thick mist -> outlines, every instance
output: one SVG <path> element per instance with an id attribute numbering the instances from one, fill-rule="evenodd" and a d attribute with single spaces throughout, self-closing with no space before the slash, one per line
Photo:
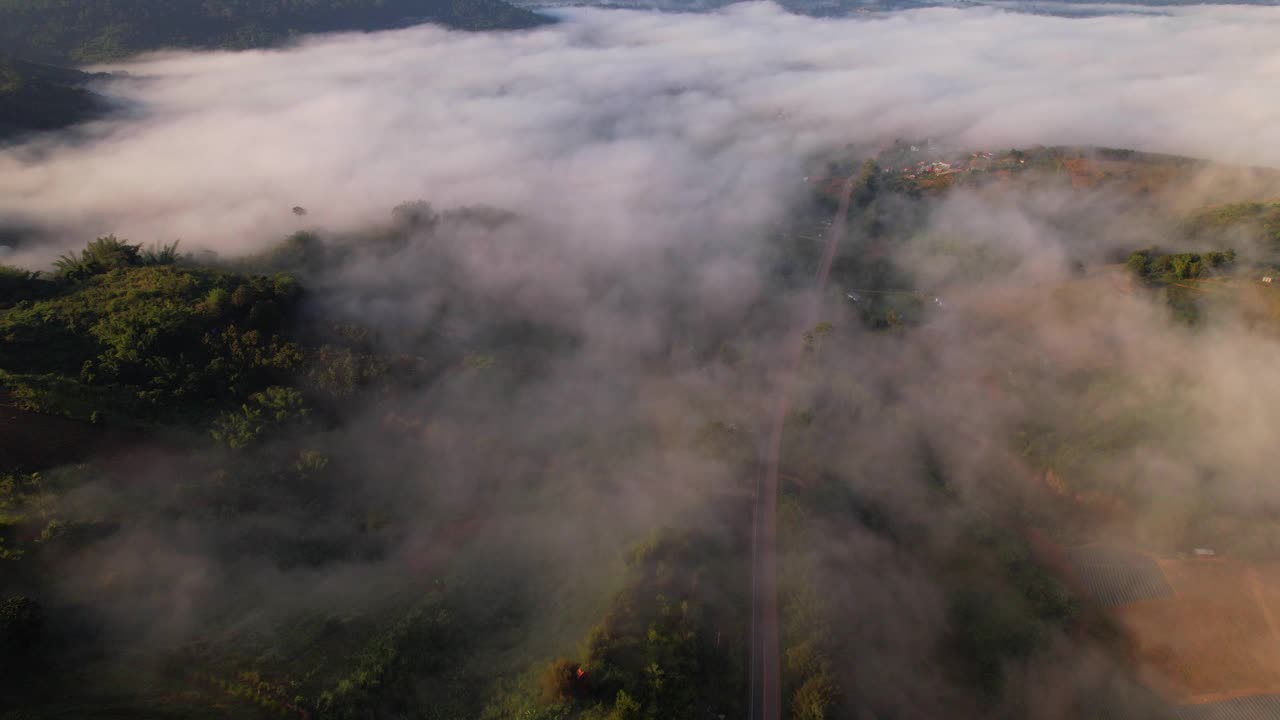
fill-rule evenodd
<path id="1" fill-rule="evenodd" d="M 749 3 L 704 16 L 568 9 L 561 24 L 521 34 L 460 34 L 433 28 L 309 39 L 282 51 L 156 55 L 116 68 L 129 74 L 101 87 L 128 107 L 72 140 L 50 135 L 0 152 L 0 221 L 43 229 L 39 239 L 11 248 L 4 261 L 37 264 L 105 233 L 236 258 L 269 248 L 293 231 L 316 228 L 326 258 L 299 272 L 313 316 L 370 326 L 376 348 L 412 365 L 441 345 L 460 352 L 488 344 L 496 329 L 530 324 L 554 339 L 514 361 L 502 353 L 432 369 L 431 381 L 381 398 L 353 400 L 342 422 L 304 436 L 302 445 L 331 455 L 351 513 L 377 510 L 393 531 L 384 553 L 323 565 L 276 563 L 261 539 L 338 537 L 349 530 L 287 501 L 215 524 L 162 509 L 76 555 L 58 586 L 61 601 L 94 606 L 118 637 L 157 647 L 181 646 L 208 625 L 269 634 L 289 612 L 367 610 L 437 581 L 442 569 L 528 588 L 532 607 L 510 644 L 539 658 L 569 651 L 598 613 L 593 599 L 613 587 L 621 549 L 657 526 L 730 528 L 742 497 L 805 289 L 777 278 L 786 239 L 832 209 L 813 209 L 805 176 L 832 151 L 869 154 L 902 139 L 932 137 L 969 148 L 1092 144 L 1189 155 L 1240 165 L 1280 166 L 1280 101 L 1264 92 L 1280 78 L 1280 13 L 1244 7 L 1184 8 L 1157 15 L 1065 19 L 981 9 L 928 9 L 866 19 L 824 20 L 789 15 L 772 4 Z M 820 579 L 832 605 L 846 610 L 838 629 L 859 713 L 884 717 L 989 717 L 933 659 L 947 641 L 946 580 L 936 562 L 975 519 L 1035 517 L 1047 468 L 1133 500 L 1114 533 L 1175 550 L 1205 540 L 1189 519 L 1197 502 L 1240 513 L 1280 504 L 1268 472 L 1280 387 L 1266 372 L 1277 341 L 1225 306 L 1210 329 L 1192 331 L 1105 261 L 1171 237 L 1171 225 L 1142 200 L 1050 182 L 1033 188 L 982 187 L 918 205 L 888 199 L 859 212 L 905 230 L 887 250 L 856 229 L 841 250 L 844 258 L 887 257 L 916 291 L 946 301 L 912 328 L 869 331 L 839 286 L 823 302 L 831 332 L 807 352 L 792 407 L 809 420 L 789 426 L 783 472 L 799 485 L 834 478 L 915 534 L 895 543 L 854 523 L 835 523 L 808 552 L 833 572 Z M 1086 639 L 1053 637 L 1049 656 L 1020 666 L 1003 717 L 1071 717 L 1081 695 L 1124 682 Z M 180 506 L 217 463 L 158 449 L 129 454 L 66 500 L 87 513 L 128 515 L 137 497 Z M 733 429 L 742 458 L 707 452 L 701 439 L 709 425 Z M 942 506 L 924 483 L 927 453 L 956 502 Z M 1170 205 L 1188 209 L 1213 193 L 1209 171 Z M 1082 458 L 1071 442 L 1092 431 L 1123 436 Z M 390 209 L 414 199 L 432 203 L 410 222 Z M 393 226 L 397 243 L 370 241 Z"/>
<path id="2" fill-rule="evenodd" d="M 67 145 L 54 136 L 0 152 L 0 215 L 8 226 L 32 223 L 53 229 L 54 244 L 64 247 L 110 232 L 145 243 L 174 240 L 233 252 L 250 250 L 300 225 L 290 208 L 308 208 L 304 224 L 340 228 L 366 223 L 404 200 L 424 199 L 444 207 L 483 202 L 561 223 L 566 241 L 605 251 L 640 244 L 679 242 L 692 233 L 737 236 L 778 215 L 796 189 L 798 157 L 833 144 L 884 144 L 896 138 L 944 137 L 982 148 L 1088 143 L 1172 152 L 1245 164 L 1276 163 L 1276 103 L 1263 92 L 1279 71 L 1273 10 L 1241 7 L 1187 8 L 1156 17 L 1124 16 L 1075 20 L 988 10 L 928 9 L 865 19 L 816 19 L 790 15 L 774 5 L 749 2 L 707 16 L 568 9 L 559 25 L 521 34 L 473 35 L 422 27 L 399 32 L 308 39 L 283 51 L 162 55 L 121 66 L 130 75 L 101 89 L 123 101 L 129 112 L 89 128 L 89 137 Z"/>

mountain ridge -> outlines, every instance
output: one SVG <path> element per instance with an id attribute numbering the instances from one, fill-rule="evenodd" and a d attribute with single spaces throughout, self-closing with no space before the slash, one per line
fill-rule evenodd
<path id="1" fill-rule="evenodd" d="M 28 132 L 56 129 L 94 118 L 108 108 L 108 101 L 84 87 L 87 83 L 99 76 L 65 68 L 25 61 L 0 53 L 0 140 Z"/>
<path id="2" fill-rule="evenodd" d="M 24 59 L 60 65 L 78 65 L 122 59 L 139 53 L 169 48 L 200 49 L 248 49 L 274 46 L 303 34 L 345 31 L 378 31 L 432 22 L 460 30 L 509 30 L 530 28 L 553 22 L 550 18 L 499 0 L 215 0 L 199 3 L 176 3 L 165 0 L 98 0 L 90 4 L 69 0 L 0 0 L 0 51 Z"/>
<path id="3" fill-rule="evenodd" d="M 84 86 L 97 76 L 64 67 L 123 59 L 140 53 L 165 49 L 247 49 L 277 46 L 304 34 L 349 31 L 379 31 L 435 22 L 459 30 L 500 30 L 532 28 L 554 20 L 499 0 L 213 0 L 201 3 L 176 3 L 165 0 L 96 0 L 90 4 L 71 0 L 0 0 L 0 142 L 34 131 L 57 130 L 97 117 L 107 110 L 110 103 Z"/>

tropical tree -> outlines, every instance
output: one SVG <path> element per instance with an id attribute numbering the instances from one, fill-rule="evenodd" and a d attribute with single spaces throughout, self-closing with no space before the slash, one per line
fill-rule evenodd
<path id="1" fill-rule="evenodd" d="M 117 238 L 113 234 L 91 241 L 79 255 L 69 254 L 61 256 L 54 264 L 58 277 L 72 281 L 78 281 L 119 268 L 142 265 L 141 245 L 130 244 Z"/>

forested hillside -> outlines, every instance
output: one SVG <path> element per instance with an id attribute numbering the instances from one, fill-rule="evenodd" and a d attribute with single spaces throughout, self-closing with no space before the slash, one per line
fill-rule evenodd
<path id="1" fill-rule="evenodd" d="M 117 59 L 141 52 L 173 47 L 238 49 L 271 46 L 303 33 L 346 31 L 374 31 L 431 22 L 468 30 L 513 29 L 531 27 L 547 21 L 544 17 L 497 0 L 212 0 L 198 3 L 157 0 L 0 0 L 0 50 L 25 58 L 64 64 L 88 63 Z"/>
<path id="2" fill-rule="evenodd" d="M 527 216 L 481 206 L 437 212 L 423 202 L 398 206 L 386 221 L 353 232 L 302 231 L 234 260 L 101 236 L 43 269 L 0 266 L 0 691 L 29 717 L 348 718 L 635 720 L 742 717 L 750 680 L 752 500 L 757 469 L 759 397 L 789 305 L 821 260 L 815 238 L 832 216 L 826 176 L 773 234 L 758 271 L 767 288 L 742 316 L 710 317 L 674 257 L 654 321 L 659 342 L 591 362 L 592 339 L 558 295 L 528 294 L 527 275 L 495 277 L 514 249 L 540 267 L 568 264 Z M 788 720 L 847 720 L 865 717 L 1023 718 L 1042 701 L 1062 709 L 1055 717 L 1162 719 L 1161 703 L 1128 672 L 1129 642 L 1058 556 L 1105 523 L 1139 516 L 1135 538 L 1167 552 L 1203 544 L 1244 557 L 1274 559 L 1280 551 L 1274 507 L 1234 508 L 1224 500 L 1229 462 L 1199 455 L 1217 448 L 1183 418 L 1213 417 L 1191 389 L 1229 373 L 1182 378 L 1159 369 L 1149 353 L 1111 351 L 1161 327 L 1179 355 L 1204 351 L 1233 327 L 1255 339 L 1280 331 L 1280 295 L 1261 275 L 1275 272 L 1274 205 L 1245 202 L 1174 214 L 1134 201 L 1160 242 L 1125 256 L 1099 248 L 1040 283 L 966 298 L 960 284 L 1006 272 L 1009 249 L 931 214 L 945 211 L 951 186 L 982 193 L 1070 180 L 1106 153 L 1041 149 L 931 188 L 897 156 L 832 161 L 835 180 L 851 176 L 850 235 L 835 254 L 822 321 L 805 332 L 780 455 L 779 610 L 783 704 Z M 1170 460 L 1159 471 L 1211 461 L 1194 496 L 1115 476 L 1114 462 L 1148 450 Z M 610 267 L 584 270 L 585 305 L 610 308 L 620 328 L 635 320 L 633 274 Z M 1038 338 L 1042 323 L 1072 330 L 1127 305 L 1143 312 L 1082 357 Z M 906 346 L 931 359 L 968 351 L 976 327 L 1000 338 L 999 351 L 953 370 L 902 357 Z M 958 394 L 966 418 L 1008 405 L 1007 416 L 957 443 L 943 393 Z M 1109 188 L 1127 188 L 1149 158 L 1110 167 Z M 996 456 L 971 474 L 973 437 Z M 1048 702 L 1038 698 L 1043 676 L 1065 687 Z M 951 274 L 951 285 L 916 271 L 931 263 Z"/>
<path id="3" fill-rule="evenodd" d="M 82 86 L 93 76 L 77 71 L 25 62 L 0 54 L 0 141 L 10 136 L 29 131 L 55 129 L 88 119 L 105 106 L 103 100 Z"/>
<path id="4" fill-rule="evenodd" d="M 105 101 L 83 86 L 93 76 L 59 66 L 115 60 L 142 52 L 167 48 L 242 49 L 273 46 L 305 33 L 382 30 L 429 22 L 467 30 L 514 29 L 532 27 L 550 20 L 499 0 L 224 0 L 196 3 L 155 0 L 109 0 L 89 2 L 74 0 L 0 0 L 0 141 L 31 131 L 60 129 L 92 118 L 105 109 Z"/>

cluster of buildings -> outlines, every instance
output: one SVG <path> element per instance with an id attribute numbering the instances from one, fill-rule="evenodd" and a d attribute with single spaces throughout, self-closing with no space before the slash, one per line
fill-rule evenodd
<path id="1" fill-rule="evenodd" d="M 919 161 L 914 168 L 908 166 L 902 169 L 903 177 L 907 179 L 914 179 L 920 176 L 933 175 L 938 176 L 950 174 L 960 170 L 950 163 L 939 161 L 930 162 L 926 161 Z"/>
<path id="2" fill-rule="evenodd" d="M 959 172 L 977 171 L 990 169 L 996 162 L 992 152 L 973 152 L 967 158 L 953 162 L 920 160 L 913 166 L 909 165 L 901 168 L 901 174 L 904 179 L 916 179 L 920 177 L 941 176 Z M 1020 160 L 1015 162 L 1011 159 L 1003 165 L 1010 166 L 1026 161 Z M 893 172 L 893 168 L 886 168 L 885 173 Z"/>
<path id="3" fill-rule="evenodd" d="M 1014 151 L 998 155 L 983 151 L 964 153 L 944 149 L 901 144 L 900 149 L 884 153 L 878 159 L 882 166 L 882 174 L 908 180 L 935 178 L 960 173 L 1017 168 L 1026 163 L 1026 156 L 1021 153 Z M 804 177 L 804 181 L 817 186 L 820 193 L 836 198 L 848 178 L 846 173 L 857 172 L 846 167 L 837 169 L 833 162 L 825 174 Z M 927 152 L 936 158 L 941 154 L 949 159 L 917 159 Z"/>

